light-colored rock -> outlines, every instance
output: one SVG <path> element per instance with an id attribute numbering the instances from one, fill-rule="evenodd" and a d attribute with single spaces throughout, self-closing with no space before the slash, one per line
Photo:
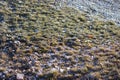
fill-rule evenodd
<path id="1" fill-rule="evenodd" d="M 20 80 L 24 80 L 24 74 L 19 73 L 18 72 L 16 76 L 17 78 L 15 79 Z"/>

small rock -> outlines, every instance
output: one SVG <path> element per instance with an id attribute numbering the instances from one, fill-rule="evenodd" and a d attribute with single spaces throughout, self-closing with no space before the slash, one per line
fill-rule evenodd
<path id="1" fill-rule="evenodd" d="M 55 68 L 52 68 L 51 71 L 52 72 L 56 72 L 59 71 Z"/>
<path id="2" fill-rule="evenodd" d="M 15 79 L 20 80 L 24 80 L 24 74 L 17 73 L 17 77 L 16 75 L 17 78 Z"/>
<path id="3" fill-rule="evenodd" d="M 67 67 L 68 72 L 70 69 L 70 67 Z"/>
<path id="4" fill-rule="evenodd" d="M 62 73 L 66 70 L 63 69 L 58 70 Z"/>

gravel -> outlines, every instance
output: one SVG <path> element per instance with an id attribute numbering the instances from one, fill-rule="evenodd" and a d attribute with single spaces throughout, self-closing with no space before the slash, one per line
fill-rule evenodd
<path id="1" fill-rule="evenodd" d="M 115 21 L 119 26 L 120 24 L 119 19 L 120 21 L 120 14 L 119 16 L 120 12 L 120 7 L 119 3 L 120 5 L 120 0 L 56 0 L 57 5 L 59 2 L 59 7 L 62 7 L 66 5 L 70 7 L 73 7 L 80 10 L 81 11 L 85 12 L 89 15 L 94 16 L 98 16 L 104 19 L 105 20 L 110 20 Z"/>

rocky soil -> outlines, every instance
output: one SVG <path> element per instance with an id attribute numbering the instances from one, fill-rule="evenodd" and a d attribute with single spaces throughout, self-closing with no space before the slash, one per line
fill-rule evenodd
<path id="1" fill-rule="evenodd" d="M 120 12 L 120 0 L 55 0 L 57 5 L 58 3 L 59 5 L 59 7 L 67 6 L 76 8 L 77 9 L 81 11 L 83 11 L 89 15 L 92 16 L 97 16 L 101 17 L 102 20 L 104 17 L 104 20 L 112 20 L 116 22 L 116 25 L 117 23 L 120 27 L 120 14 L 119 16 Z"/>
<path id="2" fill-rule="evenodd" d="M 16 0 L 12 1 L 10 0 L 6 1 L 2 0 L 0 2 L 0 80 L 120 80 L 120 28 L 114 22 L 110 21 L 101 20 L 96 17 L 88 16 L 88 14 L 70 7 L 66 7 L 59 9 L 55 8 L 56 3 L 51 0 L 47 1 L 43 0 Z"/>

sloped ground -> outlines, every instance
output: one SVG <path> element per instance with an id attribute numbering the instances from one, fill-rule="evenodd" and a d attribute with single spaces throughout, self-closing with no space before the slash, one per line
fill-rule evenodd
<path id="1" fill-rule="evenodd" d="M 0 13 L 0 80 L 5 79 L 12 80 L 16 79 L 35 80 L 72 80 L 88 80 L 86 79 L 93 80 L 106 80 L 110 79 L 119 80 L 120 78 L 120 41 L 120 27 L 116 26 L 113 22 L 101 21 L 98 19 L 93 18 L 89 16 L 85 13 L 80 12 L 72 8 L 65 7 L 59 10 L 53 8 L 53 2 L 47 2 L 43 1 L 39 2 L 32 0 L 31 1 L 27 0 L 20 1 L 14 0 L 14 2 L 9 0 L 7 1 L 0 1 L 1 6 Z"/>
<path id="2" fill-rule="evenodd" d="M 119 16 L 120 12 L 120 0 L 55 0 L 57 1 L 56 4 L 59 4 L 60 7 L 63 7 L 65 5 L 72 7 L 73 7 L 80 10 L 85 12 L 92 16 L 96 16 L 103 17 L 100 19 L 104 18 L 104 20 L 108 19 L 106 20 L 111 20 L 115 21 L 120 27 L 120 14 Z"/>

